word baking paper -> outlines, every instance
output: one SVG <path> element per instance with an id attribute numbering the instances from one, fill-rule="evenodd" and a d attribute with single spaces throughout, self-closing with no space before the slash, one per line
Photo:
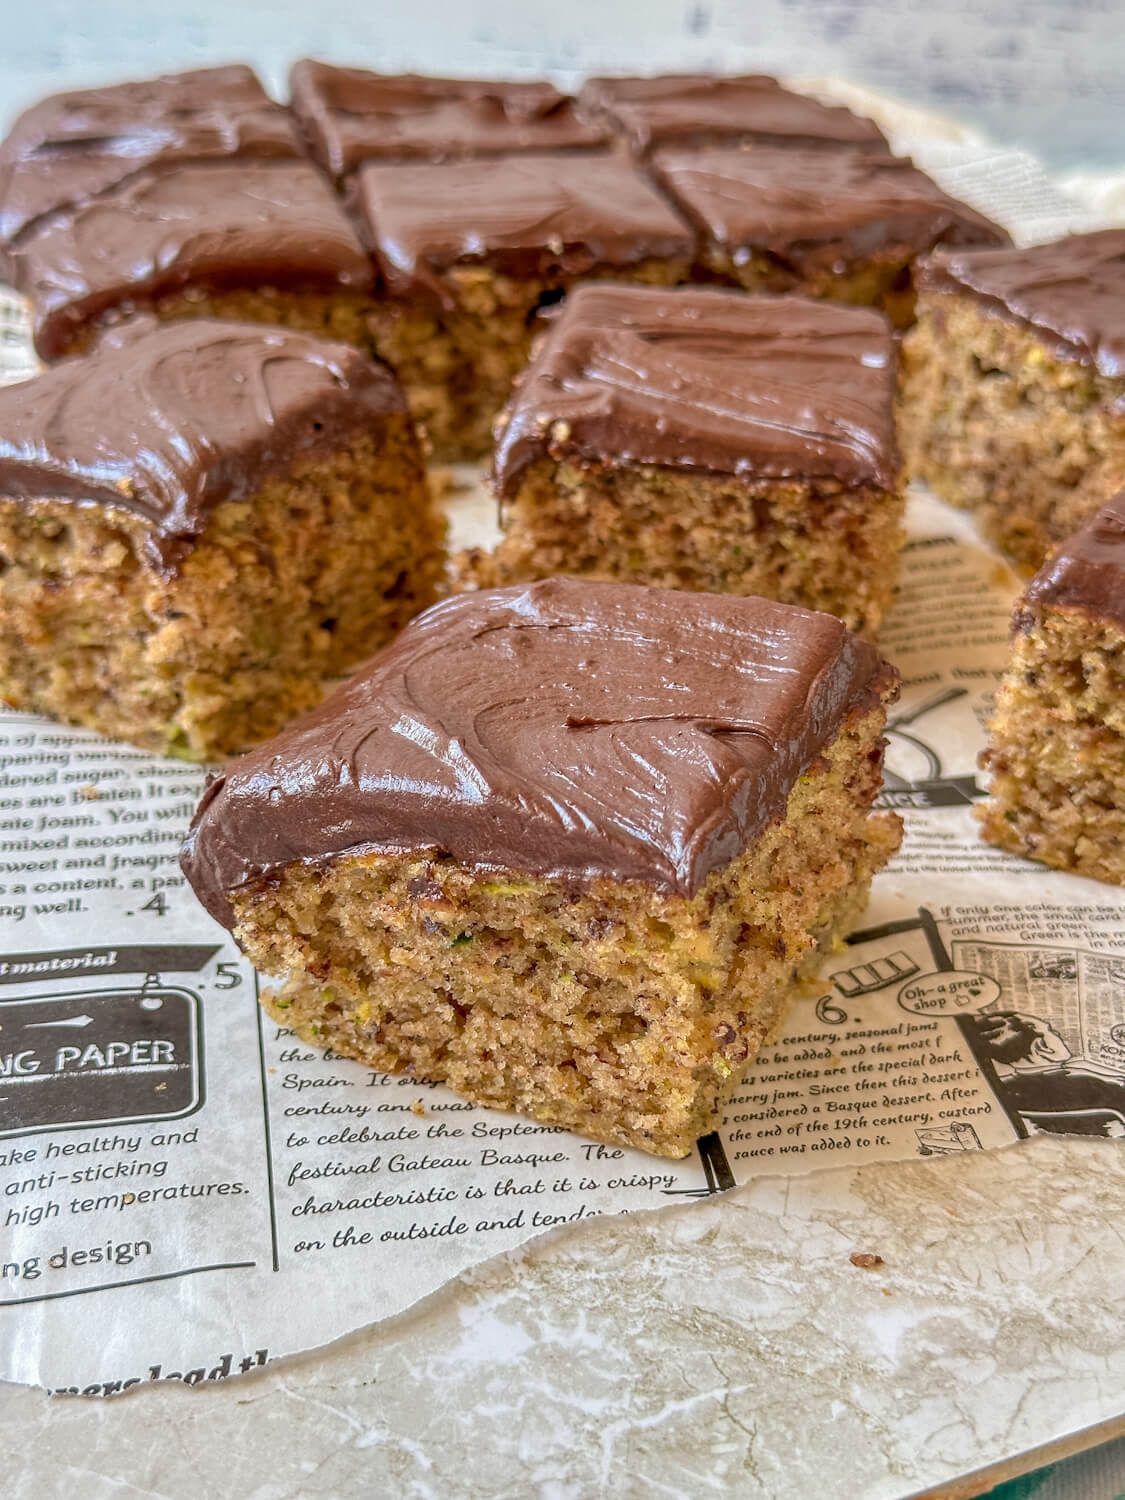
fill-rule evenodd
<path id="1" fill-rule="evenodd" d="M 257 975 L 184 884 L 176 855 L 204 781 L 203 771 L 17 713 L 0 715 L 0 1263 L 0 1377 L 94 1395 L 167 1378 L 192 1384 L 225 1379 L 397 1313 L 472 1265 L 554 1226 L 705 1197 L 764 1174 L 991 1149 L 1040 1132 L 1125 1135 L 1125 892 L 1048 871 L 980 844 L 973 815 L 984 721 L 1006 658 L 1007 621 L 1019 583 L 981 543 L 968 520 L 919 491 L 912 495 L 900 601 L 880 641 L 905 681 L 890 724 L 884 804 L 900 811 L 908 829 L 901 854 L 878 879 L 861 929 L 823 965 L 822 977 L 733 1097 L 723 1127 L 681 1163 L 597 1145 L 558 1129 L 478 1108 L 439 1088 L 375 1072 L 302 1042 L 259 1010 Z M 486 541 L 480 492 L 452 500 L 462 539 Z M 10 304 L 5 367 L 27 373 L 18 310 Z M 1036 229 L 1046 223 L 1043 191 L 1035 197 Z"/>

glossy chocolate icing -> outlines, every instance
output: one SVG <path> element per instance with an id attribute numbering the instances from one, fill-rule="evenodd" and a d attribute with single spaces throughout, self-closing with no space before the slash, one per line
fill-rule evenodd
<path id="1" fill-rule="evenodd" d="M 156 172 L 143 172 L 100 198 L 47 218 L 22 239 L 13 256 L 16 285 L 31 300 L 35 345 L 46 360 L 64 353 L 75 330 L 120 303 L 143 304 L 159 296 L 188 287 L 214 289 L 267 286 L 325 291 L 367 289 L 373 282 L 372 267 L 344 211 L 320 173 L 308 162 L 241 161 L 174 165 Z"/>
<path id="2" fill-rule="evenodd" d="M 842 107 L 824 105 L 810 97 L 784 88 L 775 78 L 762 75 L 722 76 L 704 74 L 588 79 L 579 96 L 579 109 L 592 118 L 605 118 L 638 154 L 665 143 L 698 144 L 726 141 L 772 140 L 826 147 L 853 145 L 890 149 L 875 123 Z"/>
<path id="3" fill-rule="evenodd" d="M 128 510 L 148 522 L 145 544 L 150 563 L 169 573 L 220 502 L 246 498 L 302 455 L 329 450 L 406 407 L 392 375 L 348 346 L 281 329 L 208 320 L 163 324 L 141 318 L 107 334 L 91 355 L 64 361 L 29 381 L 0 388 L 0 495 L 21 499 L 48 498 Z"/>
<path id="4" fill-rule="evenodd" d="M 789 790 L 853 711 L 870 708 L 895 678 L 876 651 L 833 617 L 755 598 L 708 595 L 571 579 L 554 580 L 454 597 L 421 614 L 390 647 L 318 708 L 234 764 L 205 792 L 182 857 L 184 871 L 205 906 L 222 922 L 233 921 L 227 895 L 298 860 L 319 864 L 348 851 L 440 851 L 477 870 L 509 870 L 556 879 L 638 881 L 689 896 L 782 813 Z"/>
<path id="5" fill-rule="evenodd" d="M 337 67 L 306 59 L 295 63 L 290 74 L 291 104 L 315 158 L 338 180 L 366 161 L 421 159 L 437 161 L 529 150 L 588 149 L 606 145 L 610 137 L 606 127 L 578 117 L 573 100 L 546 81 L 517 82 L 438 78 L 414 75 L 386 76 L 359 69 Z"/>
<path id="6" fill-rule="evenodd" d="M 653 464 L 751 478 L 822 478 L 895 488 L 900 466 L 894 423 L 895 356 L 888 325 L 878 312 L 796 297 L 751 297 L 741 292 L 698 288 L 657 289 L 590 284 L 575 289 L 544 338 L 501 419 L 492 480 L 501 496 L 513 492 L 525 467 L 542 455 L 587 464 Z"/>
<path id="7" fill-rule="evenodd" d="M 1017 625 L 1028 608 L 1060 608 L 1081 611 L 1096 619 L 1108 620 L 1125 632 L 1125 494 L 1124 490 L 1104 507 L 1080 530 L 1059 547 L 1031 581 L 1017 610 Z"/>
<path id="8" fill-rule="evenodd" d="M 1109 229 L 1027 248 L 935 254 L 921 269 L 920 285 L 934 290 L 970 294 L 993 312 L 1001 314 L 1044 336 L 1055 354 L 1093 366 L 1105 377 L 1125 378 L 1125 229 Z"/>
<path id="9" fill-rule="evenodd" d="M 291 115 L 268 97 L 251 68 L 236 65 L 163 76 L 148 80 L 54 95 L 41 101 L 19 116 L 0 148 L 0 240 L 10 241 L 41 216 L 96 196 L 148 166 L 188 159 L 218 159 L 234 157 L 297 158 L 301 153 Z"/>
<path id="10" fill-rule="evenodd" d="M 587 273 L 599 266 L 626 267 L 649 258 L 687 257 L 694 252 L 694 235 L 638 169 L 614 155 L 523 154 L 437 165 L 369 164 L 355 178 L 354 201 L 388 288 L 399 296 L 429 295 L 447 301 L 440 274 L 457 264 L 482 265 L 516 277 L 549 279 Z"/>
<path id="11" fill-rule="evenodd" d="M 940 244 L 1010 244 L 1008 233 L 969 207 L 954 200 L 908 160 L 862 150 L 843 149 L 829 153 L 800 147 L 738 146 L 688 151 L 660 150 L 653 155 L 653 170 L 672 198 L 716 247 L 730 254 L 737 264 L 752 252 L 763 252 L 782 260 L 801 275 L 843 271 L 887 249 L 904 248 L 912 256 Z"/>

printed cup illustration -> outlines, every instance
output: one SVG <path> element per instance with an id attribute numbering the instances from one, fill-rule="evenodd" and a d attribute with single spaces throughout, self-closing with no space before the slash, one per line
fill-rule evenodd
<path id="1" fill-rule="evenodd" d="M 904 1009 L 921 1015 L 953 1017 L 983 1010 L 1000 998 L 1001 992 L 999 984 L 989 976 L 971 971 L 948 970 L 925 974 L 911 979 L 900 988 L 897 995 L 898 1003 Z"/>
<path id="2" fill-rule="evenodd" d="M 983 1149 L 979 1136 L 972 1125 L 963 1121 L 956 1121 L 947 1126 L 916 1129 L 915 1133 L 920 1156 L 943 1155 Z"/>

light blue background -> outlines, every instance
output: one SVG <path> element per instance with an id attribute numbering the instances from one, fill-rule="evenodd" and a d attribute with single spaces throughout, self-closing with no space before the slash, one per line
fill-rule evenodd
<path id="1" fill-rule="evenodd" d="M 836 74 L 977 123 L 997 140 L 1028 146 L 1056 166 L 1111 166 L 1125 163 L 1125 0 L 464 0 L 182 0 L 173 4 L 135 0 L 0 0 L 0 115 L 5 119 L 41 94 L 71 83 L 96 82 L 222 60 L 253 60 L 273 86 L 281 86 L 289 60 L 307 54 L 390 69 L 515 74 L 548 70 L 565 75 L 591 69 L 708 67 Z"/>

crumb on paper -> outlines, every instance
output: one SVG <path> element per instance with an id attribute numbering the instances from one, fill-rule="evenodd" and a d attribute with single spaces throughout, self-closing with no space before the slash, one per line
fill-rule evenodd
<path id="1" fill-rule="evenodd" d="M 885 1287 L 881 1289 L 883 1295 L 890 1298 L 893 1294 L 891 1290 Z"/>
<path id="2" fill-rule="evenodd" d="M 877 1254 L 866 1252 L 855 1252 L 850 1255 L 850 1261 L 852 1265 L 865 1269 L 878 1269 L 885 1264 L 883 1258 Z"/>
<path id="3" fill-rule="evenodd" d="M 412 1113 L 419 1117 L 426 1117 L 426 1111 L 422 1100 L 419 1098 L 411 1102 L 410 1109 Z"/>
<path id="4" fill-rule="evenodd" d="M 86 800 L 99 800 L 102 794 L 96 785 L 92 783 L 88 783 L 81 786 L 77 789 L 79 796 Z"/>
<path id="5" fill-rule="evenodd" d="M 432 499 L 437 502 L 455 489 L 456 481 L 452 470 L 448 467 L 435 466 L 426 468 L 426 482 Z"/>
<path id="6" fill-rule="evenodd" d="M 438 502 L 447 496 L 464 493 L 473 487 L 452 468 L 435 464 L 426 468 L 426 483 L 433 501 Z"/>
<path id="7" fill-rule="evenodd" d="M 1020 587 L 1021 580 L 1017 571 L 1007 564 L 1002 562 L 997 562 L 991 570 L 988 581 L 994 587 L 1011 591 Z"/>

